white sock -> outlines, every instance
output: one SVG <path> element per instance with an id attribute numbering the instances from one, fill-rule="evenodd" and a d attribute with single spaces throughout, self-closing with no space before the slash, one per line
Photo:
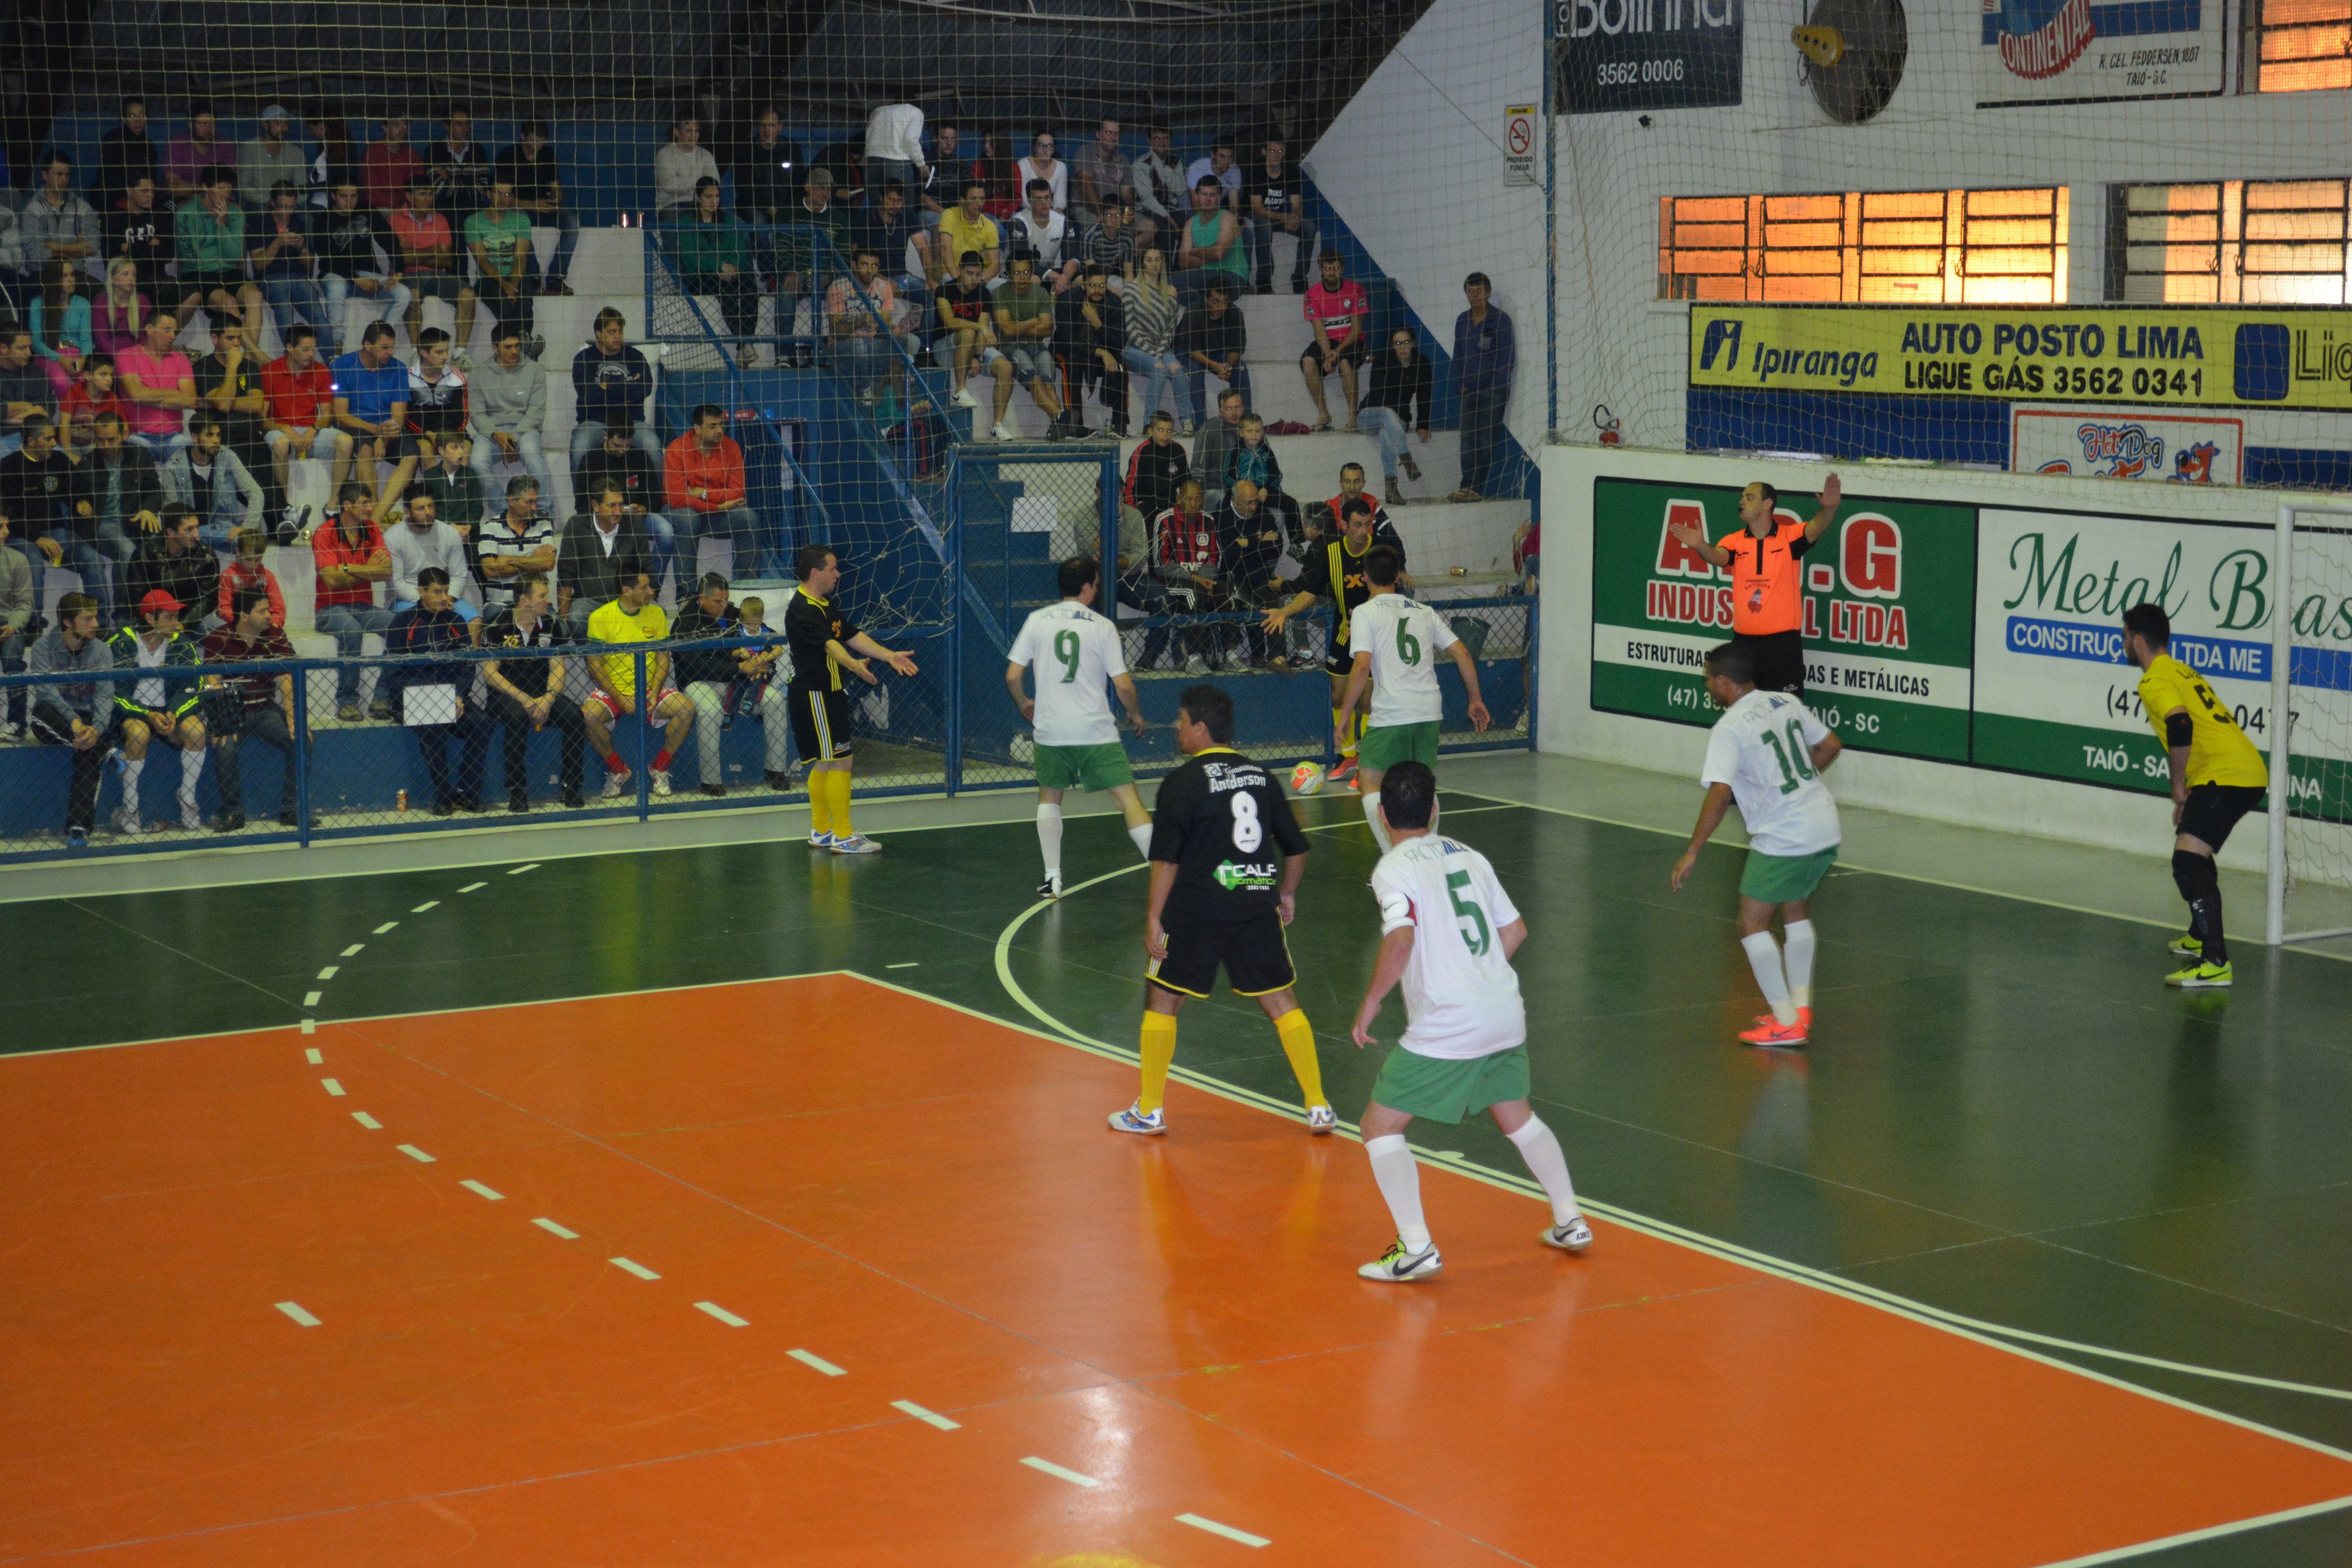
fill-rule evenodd
<path id="1" fill-rule="evenodd" d="M 1580 1215 L 1564 1152 L 1555 1135 L 1540 1119 L 1531 1114 L 1521 1128 L 1506 1135 L 1518 1147 L 1523 1160 L 1550 1199 L 1555 1226 L 1566 1225 Z"/>
<path id="2" fill-rule="evenodd" d="M 1128 835 L 1144 859 L 1148 862 L 1153 828 L 1150 821 L 1126 829 Z"/>
<path id="3" fill-rule="evenodd" d="M 1063 808 L 1057 804 L 1040 802 L 1036 808 L 1037 833 L 1043 856 L 1045 870 L 1047 879 L 1058 876 L 1061 869 L 1061 851 L 1063 833 Z"/>
<path id="4" fill-rule="evenodd" d="M 1393 847 L 1391 838 L 1381 819 L 1381 795 L 1378 791 L 1365 793 L 1361 798 L 1361 805 L 1368 824 L 1383 855 Z"/>
<path id="5" fill-rule="evenodd" d="M 126 758 L 123 763 L 121 774 L 122 804 L 127 815 L 136 815 L 139 810 L 139 795 L 140 782 L 144 764 L 144 759 L 132 760 Z"/>
<path id="6" fill-rule="evenodd" d="M 1795 1023 L 1797 1016 L 1783 972 L 1781 952 L 1770 932 L 1767 930 L 1744 937 L 1742 942 L 1759 987 L 1777 1021 L 1785 1026 Z"/>
<path id="7" fill-rule="evenodd" d="M 1431 1240 L 1423 1217 L 1416 1162 L 1402 1134 L 1391 1134 L 1367 1140 L 1364 1144 L 1377 1184 L 1395 1222 L 1399 1237 L 1408 1247 L 1417 1251 L 1430 1246 Z"/>
<path id="8" fill-rule="evenodd" d="M 1812 1000 L 1812 972 L 1817 936 L 1812 922 L 1806 920 L 1787 924 L 1784 929 L 1784 962 L 1793 1004 L 1801 1008 L 1809 1007 Z"/>
<path id="9" fill-rule="evenodd" d="M 193 807 L 196 803 L 198 784 L 205 761 L 205 748 L 183 748 L 180 752 L 182 777 L 178 794 L 183 807 Z"/>

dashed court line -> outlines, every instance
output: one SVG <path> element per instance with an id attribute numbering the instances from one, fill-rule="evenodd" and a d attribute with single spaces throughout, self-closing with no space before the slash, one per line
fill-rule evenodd
<path id="1" fill-rule="evenodd" d="M 663 1278 L 658 1273 L 625 1257 L 614 1257 L 608 1259 L 610 1264 L 645 1281 L 655 1281 Z"/>
<path id="2" fill-rule="evenodd" d="M 315 1035 L 316 1026 L 315 1019 L 305 1017 L 300 1021 L 300 1033 L 306 1036 Z"/>
<path id="3" fill-rule="evenodd" d="M 1253 1548 L 1262 1548 L 1271 1544 L 1270 1540 L 1188 1511 L 1175 1516 L 1176 1521 Z"/>
<path id="4" fill-rule="evenodd" d="M 544 1216 L 534 1218 L 530 1223 L 561 1238 L 568 1240 L 579 1238 L 579 1233 L 569 1229 L 552 1219 Z"/>
<path id="5" fill-rule="evenodd" d="M 323 1058 L 322 1052 L 316 1047 L 306 1048 L 305 1055 L 306 1060 L 309 1065 L 323 1065 Z"/>
<path id="6" fill-rule="evenodd" d="M 382 1124 L 365 1110 L 356 1110 L 352 1113 L 352 1118 L 364 1128 L 373 1131 L 382 1129 Z"/>
<path id="7" fill-rule="evenodd" d="M 289 1300 L 275 1303 L 275 1308 L 297 1324 L 305 1328 L 320 1326 L 321 1321 L 296 1302 Z"/>
<path id="8" fill-rule="evenodd" d="M 786 1351 L 789 1357 L 829 1377 L 838 1377 L 847 1375 L 845 1369 L 805 1350 L 796 1348 Z"/>
<path id="9" fill-rule="evenodd" d="M 346 1091 L 336 1078 L 327 1077 L 320 1079 L 320 1084 L 330 1097 L 343 1097 Z"/>
<path id="10" fill-rule="evenodd" d="M 1087 1489 L 1097 1488 L 1102 1483 L 1097 1479 L 1066 1468 L 1038 1457 L 1023 1458 L 1019 1463 L 1074 1485 Z"/>
<path id="11" fill-rule="evenodd" d="M 439 900 L 428 900 L 414 908 L 411 913 L 423 913 L 439 906 Z"/>
<path id="12" fill-rule="evenodd" d="M 488 885 L 486 881 L 478 881 L 457 889 L 459 894 L 468 894 Z"/>
<path id="13" fill-rule="evenodd" d="M 435 1157 L 413 1144 L 404 1142 L 395 1145 L 397 1150 L 415 1161 L 427 1163 L 437 1163 Z"/>
<path id="14" fill-rule="evenodd" d="M 356 942 L 343 950 L 340 957 L 348 958 L 355 956 L 363 951 L 366 944 L 362 942 Z"/>
<path id="15" fill-rule="evenodd" d="M 390 921 L 376 928 L 372 934 L 380 935 L 385 934 L 395 929 L 399 924 L 399 921 Z"/>
<path id="16" fill-rule="evenodd" d="M 322 993 L 317 990 L 312 990 L 305 994 L 301 1005 L 307 1008 L 313 1008 L 319 1005 Z"/>
<path id="17" fill-rule="evenodd" d="M 467 1179 L 460 1181 L 460 1185 L 488 1201 L 504 1201 L 504 1195 L 477 1180 Z"/>
<path id="18" fill-rule="evenodd" d="M 322 967 L 316 978 L 321 982 L 331 981 L 336 976 L 340 969 L 340 965 L 331 964 Z"/>
<path id="19" fill-rule="evenodd" d="M 891 1406 L 941 1431 L 961 1430 L 960 1423 L 929 1409 L 909 1400 L 894 1400 Z"/>
<path id="20" fill-rule="evenodd" d="M 749 1327 L 749 1321 L 710 1301 L 704 1300 L 692 1303 L 696 1308 L 726 1325 L 737 1328 Z"/>
<path id="21" fill-rule="evenodd" d="M 912 968 L 920 966 L 919 962 L 909 962 L 906 963 L 893 963 L 884 966 L 887 969 L 894 970 Z"/>
<path id="22" fill-rule="evenodd" d="M 518 876 L 540 868 L 541 863 L 530 863 L 509 870 L 506 874 L 509 876 Z"/>

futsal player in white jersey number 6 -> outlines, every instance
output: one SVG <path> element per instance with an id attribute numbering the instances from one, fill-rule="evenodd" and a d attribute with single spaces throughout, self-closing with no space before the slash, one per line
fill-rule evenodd
<path id="1" fill-rule="evenodd" d="M 1475 731 L 1484 732 L 1491 722 L 1470 651 L 1433 610 L 1398 593 L 1403 558 L 1389 545 L 1376 545 L 1366 557 L 1368 600 L 1350 616 L 1349 648 L 1353 667 L 1335 717 L 1335 734 L 1344 746 L 1349 722 L 1370 681 L 1371 688 L 1370 721 L 1359 742 L 1360 779 L 1364 816 L 1384 854 L 1391 845 L 1380 816 L 1383 774 L 1402 761 L 1413 760 L 1433 769 L 1438 755 L 1443 700 L 1435 665 L 1438 654 L 1449 654 L 1460 672 L 1468 698 L 1467 711 Z"/>
<path id="2" fill-rule="evenodd" d="M 1842 750 L 1842 742 L 1794 696 L 1756 689 L 1758 654 L 1746 644 L 1721 645 L 1706 656 L 1706 691 L 1723 713 L 1713 729 L 1700 781 L 1708 787 L 1691 841 L 1671 872 L 1671 887 L 1680 891 L 1704 846 L 1736 799 L 1751 845 L 1739 886 L 1738 927 L 1743 946 L 1770 1011 L 1738 1037 L 1748 1045 L 1781 1047 L 1803 1046 L 1810 1035 L 1815 935 L 1808 902 L 1834 860 L 1843 836 L 1837 808 L 1821 776 Z M 1769 927 L 1777 907 L 1784 924 L 1785 953 L 1775 944 Z"/>
<path id="3" fill-rule="evenodd" d="M 1397 1238 L 1385 1254 L 1358 1270 L 1365 1279 L 1407 1283 L 1437 1274 L 1443 1265 L 1423 1217 L 1415 1161 L 1403 1132 L 1417 1116 L 1452 1123 L 1484 1109 L 1516 1146 L 1551 1202 L 1554 1223 L 1539 1235 L 1544 1244 L 1576 1254 L 1591 1247 L 1592 1235 L 1578 1206 L 1564 1154 L 1555 1135 L 1531 1110 L 1525 1007 L 1509 959 L 1525 939 L 1528 928 L 1482 854 L 1430 831 L 1437 809 L 1434 773 L 1423 763 L 1407 759 L 1390 769 L 1380 808 L 1394 847 L 1383 855 L 1370 880 L 1382 917 L 1383 939 L 1352 1032 L 1359 1048 L 1377 1044 L 1371 1032 L 1388 992 L 1402 980 L 1407 1015 L 1406 1033 L 1384 1062 L 1359 1126 L 1376 1181 L 1396 1224 Z"/>
<path id="4" fill-rule="evenodd" d="M 1024 721 L 1034 724 L 1038 789 L 1037 828 L 1045 873 L 1036 893 L 1046 900 L 1061 895 L 1062 797 L 1066 789 L 1108 790 L 1120 806 L 1129 837 L 1148 862 L 1152 820 L 1141 803 L 1104 690 L 1107 682 L 1117 690 L 1133 732 L 1140 737 L 1148 728 L 1123 654 L 1117 626 L 1092 609 L 1100 590 L 1098 562 L 1082 555 L 1063 563 L 1057 571 L 1061 604 L 1031 612 L 1010 648 L 1005 683 Z M 1037 696 L 1034 701 L 1024 692 L 1024 675 L 1034 667 Z"/>

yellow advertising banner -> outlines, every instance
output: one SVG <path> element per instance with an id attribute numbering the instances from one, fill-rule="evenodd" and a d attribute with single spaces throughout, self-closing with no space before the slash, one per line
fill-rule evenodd
<path id="1" fill-rule="evenodd" d="M 2352 411 L 2352 310 L 2220 307 L 1957 307 L 1714 305 L 1693 304 L 1689 319 L 1689 375 L 1692 387 L 1996 398 L 2063 398 L 2074 402 Z"/>

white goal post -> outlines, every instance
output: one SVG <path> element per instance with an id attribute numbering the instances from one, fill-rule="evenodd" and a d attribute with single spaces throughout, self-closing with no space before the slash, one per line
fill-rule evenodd
<path id="1" fill-rule="evenodd" d="M 2268 816 L 2265 940 L 2272 946 L 2352 935 L 2352 511 L 2280 503 L 2273 552 L 2277 593 L 2273 616 L 2271 659 L 2272 750 Z"/>

